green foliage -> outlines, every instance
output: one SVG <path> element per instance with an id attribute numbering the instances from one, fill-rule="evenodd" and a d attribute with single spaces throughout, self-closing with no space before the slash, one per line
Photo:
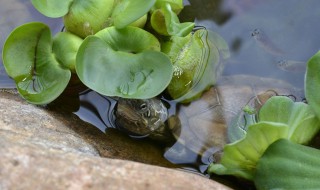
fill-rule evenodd
<path id="1" fill-rule="evenodd" d="M 232 175 L 240 177 L 247 179 L 252 180 L 255 172 L 256 164 L 259 159 L 263 153 L 268 147 L 272 143 L 281 138 L 286 138 L 288 131 L 288 126 L 284 124 L 280 123 L 270 122 L 259 122 L 248 127 L 247 133 L 246 137 L 240 140 L 230 144 L 227 144 L 224 148 L 224 152 L 220 164 L 213 164 L 209 166 L 208 172 L 217 174 L 222 175 Z"/>
<path id="2" fill-rule="evenodd" d="M 65 15 L 69 12 L 69 7 L 70 7 L 74 0 L 31 0 L 31 1 L 33 5 L 39 12 L 48 17 L 56 18 L 61 17 Z"/>
<path id="3" fill-rule="evenodd" d="M 70 5 L 69 12 L 63 18 L 64 23 L 66 30 L 75 34 L 83 38 L 87 36 L 92 35 L 104 28 L 112 25 L 112 21 L 110 17 L 112 13 L 115 2 L 115 0 L 77 0 L 73 2 L 71 7 Z"/>
<path id="4" fill-rule="evenodd" d="M 102 94 L 109 96 L 116 96 L 124 98 L 147 99 L 158 95 L 166 88 L 170 81 L 172 76 L 172 66 L 169 57 L 159 51 L 160 45 L 157 39 L 151 34 L 139 28 L 133 27 L 127 27 L 121 30 L 114 27 L 110 27 L 101 31 L 94 36 L 87 37 L 81 46 L 78 53 L 76 67 L 77 73 L 81 81 L 90 88 Z"/>
<path id="5" fill-rule="evenodd" d="M 289 127 L 288 135 L 288 139 L 296 143 L 303 144 L 307 144 L 313 138 L 315 134 L 319 131 L 320 123 L 312 109 L 310 105 L 300 102 L 293 102 L 290 98 L 279 96 L 274 96 L 271 101 L 267 101 L 261 109 L 259 113 L 259 121 L 275 122 L 280 123 L 287 124 Z"/>
<path id="6" fill-rule="evenodd" d="M 185 37 L 172 36 L 171 40 L 162 44 L 162 51 L 169 56 L 174 66 L 174 73 L 173 78 L 167 89 L 168 92 L 172 98 L 180 102 L 189 102 L 200 96 L 203 91 L 215 83 L 217 79 L 220 75 L 223 68 L 223 60 L 229 56 L 228 52 L 228 47 L 223 39 L 218 35 L 213 32 L 205 30 L 197 30 L 194 34 L 190 34 Z M 220 57 L 220 52 L 224 51 L 225 53 Z"/>
<path id="7" fill-rule="evenodd" d="M 152 11 L 159 9 L 161 9 L 162 6 L 167 3 L 170 4 L 171 7 L 174 13 L 176 13 L 178 15 L 183 8 L 184 7 L 183 4 L 183 0 L 156 0 L 156 2 L 154 6 L 151 10 Z"/>
<path id="8" fill-rule="evenodd" d="M 307 100 L 310 105 L 313 109 L 319 119 L 320 119 L 320 71 L 320 51 L 319 51 L 309 60 L 307 64 L 307 68 L 305 80 L 305 92 Z"/>
<path id="9" fill-rule="evenodd" d="M 143 0 L 121 0 L 115 7 L 112 14 L 111 18 L 113 21 L 115 27 L 120 29 L 125 27 L 134 22 L 148 13 L 151 8 L 152 8 L 156 1 L 157 0 L 147 0 L 149 1 Z"/>
<path id="10" fill-rule="evenodd" d="M 156 0 L 147 0 L 149 1 L 141 0 L 61 0 L 32 0 L 32 3 L 38 11 L 46 16 L 55 18 L 60 17 L 64 17 L 64 23 L 67 30 L 83 38 L 89 35 L 92 35 L 106 27 L 115 26 L 118 28 L 123 28 L 133 23 L 134 23 L 134 26 L 139 26 L 143 27 L 147 19 L 146 15 L 155 4 Z"/>
<path id="11" fill-rule="evenodd" d="M 55 58 L 55 52 L 52 52 L 52 42 L 50 29 L 47 25 L 37 22 L 33 22 L 20 26 L 13 31 L 5 42 L 3 50 L 3 61 L 7 74 L 14 79 L 19 93 L 29 102 L 35 104 L 46 104 L 57 98 L 63 91 L 66 87 L 71 77 L 71 73 L 69 69 L 63 66 L 70 64 L 68 63 L 62 64 Z M 65 55 L 69 53 L 68 50 Z M 60 49 L 58 47 L 54 49 Z"/>
<path id="12" fill-rule="evenodd" d="M 191 81 L 192 86 L 181 90 L 185 93 L 179 101 L 190 100 L 198 96 L 210 85 L 214 84 L 221 71 L 220 60 L 229 56 L 228 46 L 220 36 L 212 32 L 202 30 L 192 33 L 194 22 L 180 23 L 178 15 L 183 8 L 183 0 L 63 0 L 31 0 L 34 7 L 41 13 L 49 17 L 63 17 L 66 32 L 58 33 L 52 40 L 49 28 L 41 23 L 27 25 L 17 29 L 8 39 L 3 54 L 7 71 L 11 77 L 15 79 L 20 92 L 29 102 L 37 104 L 45 104 L 51 102 L 60 95 L 69 82 L 71 73 L 77 74 L 81 81 L 90 88 L 104 95 L 138 99 L 155 97 L 165 90 L 171 81 L 173 73 L 173 67 L 172 62 L 176 62 L 175 67 L 179 69 L 184 69 L 185 74 L 188 79 L 177 82 L 173 82 L 171 86 L 179 86 Z M 163 31 L 169 38 L 158 35 L 158 38 L 142 28 L 148 20 L 148 26 L 153 25 L 152 17 L 147 17 L 154 14 L 160 14 L 160 22 L 156 21 L 156 30 Z M 164 44 L 165 48 L 161 50 L 159 40 L 163 42 L 171 38 L 171 41 Z M 10 58 L 11 54 L 16 54 L 17 59 Z M 184 66 L 186 62 L 191 62 L 191 66 Z M 187 36 L 183 40 L 180 36 Z M 151 28 L 145 27 L 153 32 Z M 183 48 L 179 51 L 179 46 Z M 24 49 L 29 51 L 20 51 Z"/>
<path id="13" fill-rule="evenodd" d="M 68 68 L 70 70 L 74 73 L 75 73 L 76 55 L 79 48 L 83 41 L 80 37 L 77 36 L 67 32 L 61 32 L 56 35 L 53 39 L 52 51 L 54 52 L 55 57 L 60 64 L 64 67 Z"/>
<path id="14" fill-rule="evenodd" d="M 190 22 L 180 23 L 179 19 L 177 15 L 172 9 L 170 3 L 162 3 L 161 8 L 157 9 L 152 13 L 151 18 L 151 25 L 155 31 L 162 35 L 169 36 L 179 36 L 183 37 L 187 35 L 191 32 L 194 27 L 194 23 Z"/>
<path id="15" fill-rule="evenodd" d="M 274 96 L 269 99 L 259 111 L 259 122 L 249 126 L 245 137 L 233 143 L 229 144 L 224 147 L 224 152 L 220 163 L 210 165 L 209 172 L 224 175 L 233 175 L 252 180 L 253 179 L 257 162 L 269 145 L 279 139 L 284 138 L 291 140 L 293 142 L 303 144 L 308 143 L 315 135 L 319 131 L 320 123 L 309 105 L 299 102 L 294 102 L 289 98 L 282 96 Z"/>
<path id="16" fill-rule="evenodd" d="M 282 189 L 289 190 L 314 189 L 319 189 L 320 185 L 319 177 L 320 173 L 320 164 L 319 160 L 320 154 L 320 150 L 297 144 L 285 139 L 280 139 L 270 145 L 259 160 L 256 167 L 256 172 L 254 178 L 254 182 L 258 190 Z"/>

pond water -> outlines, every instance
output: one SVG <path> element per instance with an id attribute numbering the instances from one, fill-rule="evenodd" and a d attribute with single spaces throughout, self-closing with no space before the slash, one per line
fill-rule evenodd
<path id="1" fill-rule="evenodd" d="M 252 75 L 282 80 L 294 86 L 298 89 L 303 89 L 304 81 L 305 64 L 309 58 L 319 50 L 320 44 L 320 38 L 319 34 L 320 28 L 319 22 L 320 16 L 320 2 L 316 0 L 224 0 L 185 0 L 185 8 L 180 15 L 183 21 L 195 21 L 197 26 L 204 26 L 206 29 L 214 31 L 223 37 L 229 45 L 231 55 L 225 64 L 225 68 L 222 75 L 227 76 L 242 74 Z M 55 105 L 63 106 L 76 114 L 85 121 L 91 123 L 105 133 L 108 127 L 114 127 L 113 122 L 114 121 L 112 109 L 116 104 L 115 100 L 100 95 L 92 91 L 80 88 L 81 94 L 75 96 L 62 98 L 56 101 Z M 47 18 L 38 13 L 32 6 L 29 0 L 0 0 L 1 5 L 0 10 L 0 39 L 1 49 L 6 38 L 14 28 L 24 23 L 32 21 L 40 21 L 49 25 L 53 33 L 60 31 L 63 25 L 60 19 L 53 19 Z M 208 164 L 208 160 L 204 160 L 196 154 L 189 150 L 188 154 L 188 158 L 181 162 L 169 156 L 167 160 L 189 166 L 200 172 L 204 172 Z M 14 88 L 14 83 L 6 74 L 2 64 L 0 64 L 0 88 Z"/>

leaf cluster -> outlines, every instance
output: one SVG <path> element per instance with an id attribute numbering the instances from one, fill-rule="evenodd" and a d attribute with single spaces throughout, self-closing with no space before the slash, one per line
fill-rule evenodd
<path id="1" fill-rule="evenodd" d="M 210 67 L 211 71 L 207 75 L 212 74 L 218 68 L 220 55 L 218 51 L 223 49 L 228 51 L 227 45 L 219 35 L 205 30 L 193 32 L 194 22 L 180 23 L 178 15 L 183 8 L 183 0 L 50 0 L 30 0 L 38 11 L 46 16 L 54 18 L 62 17 L 66 29 L 52 37 L 50 29 L 46 24 L 37 22 L 28 23 L 20 26 L 11 33 L 4 44 L 3 53 L 3 62 L 8 75 L 13 78 L 20 93 L 28 102 L 35 104 L 46 104 L 56 99 L 66 88 L 72 75 L 76 75 L 86 86 L 106 96 L 116 96 L 124 98 L 143 99 L 155 97 L 164 91 L 171 82 L 174 74 L 175 67 L 180 67 L 181 63 L 174 63 L 182 59 L 194 68 L 205 68 Z M 195 69 L 196 73 L 188 73 L 187 69 L 181 67 L 181 72 L 186 73 L 188 79 L 180 79 L 178 83 L 184 80 L 190 83 L 193 79 L 203 75 L 204 70 Z M 206 85 L 199 85 L 199 89 L 193 94 L 188 99 L 204 90 Z M 210 80 L 210 84 L 215 83 L 215 76 L 214 80 Z M 206 56 L 202 59 L 196 58 L 199 56 Z M 172 97 L 177 98 L 174 91 Z M 181 45 L 180 49 L 174 48 Z M 197 80 L 192 85 L 198 84 Z"/>

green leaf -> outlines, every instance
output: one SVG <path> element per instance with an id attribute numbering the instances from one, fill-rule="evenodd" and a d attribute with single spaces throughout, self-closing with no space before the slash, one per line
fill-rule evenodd
<path id="1" fill-rule="evenodd" d="M 269 145 L 279 139 L 284 138 L 296 143 L 300 143 L 300 144 L 309 142 L 315 135 L 319 131 L 320 123 L 309 105 L 299 102 L 293 102 L 290 98 L 283 96 L 273 96 L 267 100 L 267 101 L 261 108 L 259 112 L 259 122 L 251 125 L 248 128 L 246 136 L 242 139 L 231 144 L 226 145 L 224 148 L 224 152 L 220 164 L 212 164 L 209 169 L 209 172 L 224 175 L 233 175 L 252 180 L 254 175 L 257 162 Z"/>
<path id="2" fill-rule="evenodd" d="M 320 51 L 319 51 L 312 57 L 310 59 L 307 64 L 307 68 L 305 78 L 305 92 L 307 100 L 309 104 L 313 109 L 319 119 L 320 119 L 320 71 Z"/>
<path id="3" fill-rule="evenodd" d="M 259 122 L 248 127 L 247 135 L 242 139 L 231 144 L 227 144 L 224 148 L 223 155 L 219 164 L 211 164 L 208 169 L 208 173 L 213 173 L 221 175 L 232 175 L 244 178 L 249 180 L 253 179 L 257 162 L 267 148 L 271 144 L 277 140 L 282 138 L 286 138 L 288 131 L 288 127 L 286 124 L 270 122 Z"/>
<path id="4" fill-rule="evenodd" d="M 300 102 L 294 102 L 290 98 L 283 96 L 274 96 L 269 99 L 262 107 L 259 113 L 259 121 L 263 121 L 283 123 L 289 125 L 288 139 L 294 142 L 301 144 L 305 144 L 309 142 L 316 134 L 320 128 L 320 123 L 315 114 L 310 106 L 304 103 Z"/>
<path id="5" fill-rule="evenodd" d="M 211 31 L 205 30 L 199 30 L 192 34 L 187 35 L 189 36 L 183 37 L 173 36 L 169 42 L 162 44 L 162 51 L 168 55 L 174 65 L 174 76 L 167 90 L 170 96 L 174 99 L 180 102 L 188 102 L 199 97 L 204 90 L 215 83 L 217 79 L 220 75 L 224 67 L 219 53 L 221 44 L 215 42 L 220 41 L 223 39 L 215 40 L 220 37 Z M 223 44 L 221 48 L 227 48 L 227 45 Z"/>
<path id="6" fill-rule="evenodd" d="M 94 36 L 87 37 L 84 41 L 79 50 L 77 57 L 76 71 L 81 81 L 90 88 L 98 92 L 107 96 L 116 96 L 126 98 L 145 99 L 154 97 L 160 94 L 166 88 L 170 81 L 172 76 L 172 65 L 169 58 L 164 54 L 158 51 L 160 45 L 157 39 L 151 34 L 139 28 L 133 27 L 127 27 L 120 30 L 112 26 L 101 31 Z"/>
<path id="7" fill-rule="evenodd" d="M 112 17 L 114 24 L 115 27 L 120 29 L 125 27 L 142 17 L 150 11 L 151 7 L 155 4 L 156 0 L 147 0 L 149 1 L 143 0 L 121 0 L 115 7 L 112 14 Z"/>
<path id="8" fill-rule="evenodd" d="M 7 74 L 14 79 L 18 90 L 22 97 L 23 97 L 29 102 L 36 104 L 46 104 L 57 98 L 63 91 L 66 87 L 71 77 L 71 72 L 66 68 L 62 67 L 56 59 L 52 51 L 52 46 L 51 33 L 49 27 L 43 23 L 33 22 L 20 26 L 13 31 L 5 42 L 3 50 L 3 61 Z"/>
<path id="9" fill-rule="evenodd" d="M 158 9 L 162 9 L 161 8 L 164 4 L 169 3 L 173 11 L 174 12 L 178 15 L 183 8 L 184 8 L 183 1 L 184 0 L 157 0 L 153 8 L 152 7 L 152 11 L 154 11 Z"/>
<path id="10" fill-rule="evenodd" d="M 161 8 L 154 11 L 151 16 L 151 25 L 153 29 L 157 32 L 162 35 L 171 36 L 179 36 L 183 37 L 187 35 L 192 31 L 194 27 L 194 23 L 190 22 L 180 23 L 179 19 L 175 12 L 173 12 L 173 11 L 170 4 L 169 3 L 165 3 Z"/>
<path id="11" fill-rule="evenodd" d="M 77 0 L 72 3 L 69 9 L 69 13 L 64 16 L 64 22 L 66 30 L 79 36 L 83 38 L 89 35 L 92 35 L 105 28 L 112 25 L 112 21 L 110 17 L 112 13 L 114 6 L 114 0 Z"/>
<path id="12" fill-rule="evenodd" d="M 292 190 L 294 189 L 298 190 L 303 189 L 319 189 L 320 185 L 319 177 L 320 173 L 320 164 L 319 160 L 320 154 L 320 150 L 302 145 L 294 143 L 285 139 L 281 139 L 271 144 L 259 160 L 257 166 L 256 173 L 254 178 L 254 182 L 258 190 L 259 189 L 288 189 Z"/>
<path id="13" fill-rule="evenodd" d="M 80 46 L 83 41 L 81 38 L 71 33 L 65 32 L 60 32 L 55 36 L 53 40 L 53 44 L 52 48 L 56 58 L 62 66 L 67 68 L 71 70 L 73 72 L 75 72 L 76 56 L 78 50 Z"/>
<path id="14" fill-rule="evenodd" d="M 31 0 L 31 1 L 33 5 L 39 12 L 48 17 L 56 18 L 61 17 L 65 15 L 69 12 L 69 7 L 70 7 L 74 0 Z"/>
<path id="15" fill-rule="evenodd" d="M 285 139 L 280 139 L 270 145 L 258 162 L 254 180 L 255 185 L 258 190 L 263 190 L 278 189 L 291 190 L 312 189 L 314 190 L 319 189 L 320 185 L 319 177 L 320 173 L 320 164 L 319 160 L 320 154 L 320 150 L 302 145 L 294 143 Z"/>

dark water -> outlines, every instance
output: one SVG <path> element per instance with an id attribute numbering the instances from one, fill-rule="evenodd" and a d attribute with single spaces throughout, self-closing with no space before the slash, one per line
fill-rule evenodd
<path id="1" fill-rule="evenodd" d="M 220 34 L 227 42 L 230 48 L 231 56 L 227 61 L 223 75 L 246 74 L 275 78 L 283 80 L 299 88 L 303 89 L 304 79 L 305 64 L 309 58 L 319 50 L 320 44 L 320 27 L 319 23 L 320 17 L 320 0 L 314 0 L 207 0 L 185 0 L 186 7 L 180 15 L 182 20 L 190 21 L 195 20 L 197 26 L 203 26 Z M 109 127 L 114 127 L 112 123 L 112 111 L 108 108 L 113 108 L 116 103 L 113 99 L 108 98 L 91 91 L 86 91 L 78 90 L 81 91 L 80 96 L 63 96 L 68 98 L 57 100 L 54 104 L 59 105 L 73 112 L 85 121 L 91 123 L 104 132 Z M 0 35 L 1 51 L 5 39 L 14 28 L 24 23 L 32 21 L 40 21 L 49 25 L 53 33 L 60 31 L 62 27 L 61 20 L 47 18 L 38 13 L 32 6 L 29 0 L 0 0 Z M 6 76 L 2 63 L 0 65 L 0 88 L 14 88 L 14 83 Z M 190 154 L 190 166 L 195 162 L 200 165 L 200 169 L 207 166 L 196 154 Z M 239 189 L 243 188 L 248 189 L 249 187 L 239 187 Z M 224 178 L 218 180 L 229 180 Z M 235 178 L 230 180 L 234 182 Z"/>

